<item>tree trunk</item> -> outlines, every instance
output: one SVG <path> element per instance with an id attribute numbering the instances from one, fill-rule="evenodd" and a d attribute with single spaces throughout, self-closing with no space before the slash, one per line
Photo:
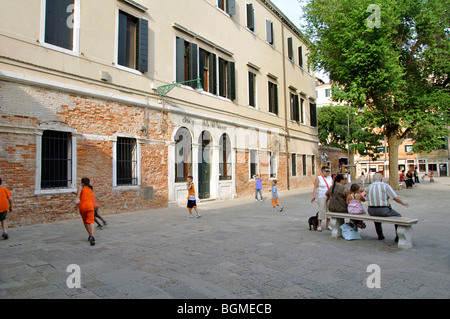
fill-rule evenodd
<path id="1" fill-rule="evenodd" d="M 399 190 L 399 183 L 398 162 L 398 149 L 402 142 L 402 140 L 397 137 L 395 133 L 391 133 L 388 137 L 389 153 L 389 183 L 391 187 L 395 190 Z"/>

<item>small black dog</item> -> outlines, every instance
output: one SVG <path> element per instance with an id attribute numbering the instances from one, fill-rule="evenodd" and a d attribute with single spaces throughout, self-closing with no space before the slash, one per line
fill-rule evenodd
<path id="1" fill-rule="evenodd" d="M 311 226 L 312 226 L 314 230 L 317 230 L 318 224 L 318 211 L 317 214 L 315 216 L 311 216 L 308 220 L 309 226 L 309 230 L 311 230 Z"/>

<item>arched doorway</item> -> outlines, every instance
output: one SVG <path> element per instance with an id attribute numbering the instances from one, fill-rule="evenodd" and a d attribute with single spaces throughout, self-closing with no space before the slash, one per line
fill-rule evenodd
<path id="1" fill-rule="evenodd" d="M 212 140 L 211 135 L 208 131 L 204 131 L 200 134 L 199 139 L 198 170 L 198 195 L 199 199 L 210 198 L 211 169 L 211 150 Z"/>

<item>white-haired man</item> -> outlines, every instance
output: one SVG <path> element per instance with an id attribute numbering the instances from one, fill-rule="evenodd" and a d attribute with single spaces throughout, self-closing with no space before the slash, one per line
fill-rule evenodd
<path id="1" fill-rule="evenodd" d="M 376 216 L 391 217 L 395 216 L 397 217 L 401 217 L 401 214 L 400 214 L 392 208 L 389 202 L 389 199 L 392 199 L 398 203 L 403 205 L 407 207 L 409 205 L 402 201 L 395 192 L 390 185 L 382 182 L 382 174 L 377 172 L 373 177 L 373 183 L 369 187 L 367 191 L 368 205 L 369 205 L 368 210 L 369 215 Z M 378 222 L 374 222 L 376 231 L 378 236 L 379 241 L 384 239 L 382 228 L 382 224 Z M 397 225 L 395 225 L 395 230 L 396 234 L 395 241 L 398 242 L 397 229 Z"/>

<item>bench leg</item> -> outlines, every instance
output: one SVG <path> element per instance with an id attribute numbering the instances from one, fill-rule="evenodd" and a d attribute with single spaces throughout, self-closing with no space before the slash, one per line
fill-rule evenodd
<path id="1" fill-rule="evenodd" d="M 399 225 L 397 229 L 398 241 L 398 248 L 404 249 L 408 249 L 412 247 L 412 227 L 410 226 L 401 226 Z"/>
<path id="2" fill-rule="evenodd" d="M 332 217 L 330 222 L 332 229 L 331 236 L 337 238 L 342 237 L 342 231 L 340 227 L 345 222 L 344 218 L 338 218 Z"/>

